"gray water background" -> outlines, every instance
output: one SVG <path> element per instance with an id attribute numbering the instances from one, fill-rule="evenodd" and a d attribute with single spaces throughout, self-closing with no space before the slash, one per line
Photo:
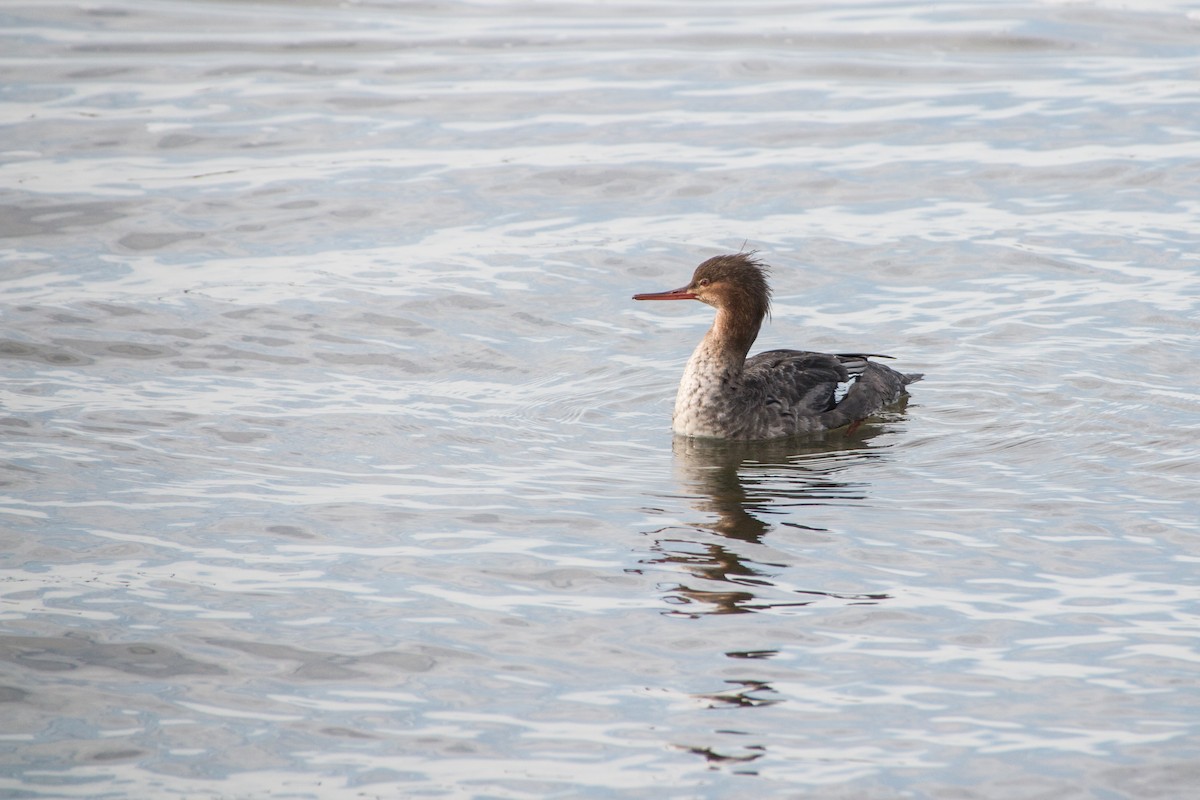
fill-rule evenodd
<path id="1" fill-rule="evenodd" d="M 454 2 L 0 2 L 0 453 L 0 796 L 7 798 L 1185 798 L 1200 786 L 1200 469 L 1200 316 L 1200 11 L 1187 2 Z M 774 265 L 775 311 L 757 346 L 891 353 L 900 369 L 928 373 L 908 402 L 849 436 L 739 447 L 672 441 L 668 419 L 680 369 L 712 315 L 700 304 L 632 304 L 630 294 L 680 286 L 700 259 L 746 248 Z"/>

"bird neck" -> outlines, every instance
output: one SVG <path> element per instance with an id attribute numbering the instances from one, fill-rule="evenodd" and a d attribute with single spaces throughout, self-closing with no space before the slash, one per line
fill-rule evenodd
<path id="1" fill-rule="evenodd" d="M 736 365 L 739 372 L 744 361 L 760 330 L 762 321 L 761 316 L 744 314 L 725 307 L 718 309 L 712 326 L 705 336 L 702 345 L 721 361 Z"/>
<path id="2" fill-rule="evenodd" d="M 704 394 L 711 392 L 727 392 L 735 389 L 742 373 L 746 357 L 758 334 L 761 321 L 734 314 L 725 309 L 719 309 L 713 324 L 696 348 L 685 369 L 684 382 Z"/>
<path id="3" fill-rule="evenodd" d="M 699 436 L 722 436 L 727 434 L 734 421 L 743 417 L 747 400 L 742 391 L 745 358 L 757 335 L 762 318 L 749 320 L 719 309 L 713 324 L 693 353 L 684 371 L 676 398 L 673 427 L 676 433 Z"/>

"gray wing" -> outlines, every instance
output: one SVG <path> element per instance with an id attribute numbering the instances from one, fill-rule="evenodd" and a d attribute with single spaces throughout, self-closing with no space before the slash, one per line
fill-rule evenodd
<path id="1" fill-rule="evenodd" d="M 758 354 L 746 361 L 743 376 L 745 391 L 757 396 L 762 406 L 773 407 L 783 418 L 817 417 L 821 427 L 832 429 L 863 419 L 900 397 L 906 384 L 919 376 L 906 376 L 880 364 L 868 360 L 873 357 L 888 357 L 870 354 L 829 354 L 790 350 L 773 350 Z"/>

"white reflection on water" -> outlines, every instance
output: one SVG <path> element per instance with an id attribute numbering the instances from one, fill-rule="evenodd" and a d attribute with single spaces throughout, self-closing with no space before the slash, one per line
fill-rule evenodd
<path id="1" fill-rule="evenodd" d="M 184 159 L 124 158 L 115 161 L 95 159 L 81 167 L 48 159 L 23 160 L 0 166 L 0 180 L 48 195 L 84 187 L 93 195 L 118 197 L 198 185 L 242 191 L 266 187 L 277 181 L 338 179 L 361 171 L 363 177 L 377 169 L 422 171 L 406 179 L 415 181 L 449 171 L 525 166 L 546 169 L 601 164 L 607 166 L 634 166 L 661 160 L 655 143 L 589 147 L 586 154 L 574 143 L 556 146 L 440 150 L 392 148 L 383 150 L 298 158 L 261 156 L 200 162 L 208 172 L 198 173 Z M 672 146 L 669 163 L 700 170 L 713 169 L 740 171 L 771 169 L 779 164 L 834 165 L 840 170 L 867 170 L 909 163 L 954 168 L 960 164 L 1036 168 L 1117 162 L 1123 165 L 1186 163 L 1200 155 L 1200 145 L 1192 142 L 1151 144 L 1088 145 L 1050 150 L 1032 150 L 970 141 L 932 145 L 902 145 L 868 144 L 841 147 L 821 146 L 728 149 L 696 146 Z M 938 214 L 953 213 L 964 204 L 948 203 Z M 124 176 L 120 184 L 110 183 L 114 171 Z"/>

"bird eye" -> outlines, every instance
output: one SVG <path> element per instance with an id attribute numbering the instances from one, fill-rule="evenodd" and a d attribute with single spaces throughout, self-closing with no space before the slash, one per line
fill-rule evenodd
<path id="1" fill-rule="evenodd" d="M 706 287 L 710 284 L 710 280 L 707 278 L 703 278 L 698 281 L 698 285 L 701 287 Z"/>

